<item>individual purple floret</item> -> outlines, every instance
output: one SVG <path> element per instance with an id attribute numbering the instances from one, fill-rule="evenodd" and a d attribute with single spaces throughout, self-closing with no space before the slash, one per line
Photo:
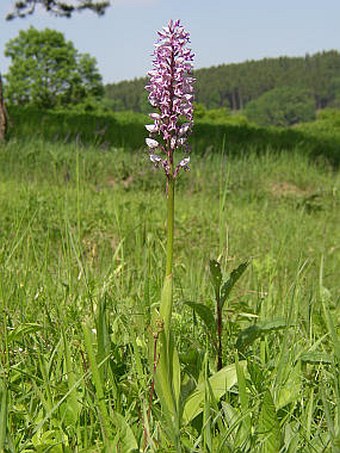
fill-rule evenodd
<path id="1" fill-rule="evenodd" d="M 163 167 L 167 176 L 175 178 L 181 168 L 188 171 L 190 158 L 186 156 L 174 168 L 173 154 L 176 149 L 182 148 L 186 155 L 189 151 L 187 140 L 193 126 L 193 87 L 194 79 L 192 73 L 194 53 L 186 46 L 190 41 L 190 37 L 178 20 L 174 21 L 170 20 L 167 27 L 158 32 L 159 37 L 155 45 L 153 64 L 153 69 L 148 72 L 150 79 L 148 84 L 145 88 L 149 91 L 149 103 L 159 111 L 149 114 L 154 123 L 145 126 L 149 133 L 146 143 L 148 147 L 151 161 L 157 166 Z M 158 153 L 167 155 L 162 158 Z"/>

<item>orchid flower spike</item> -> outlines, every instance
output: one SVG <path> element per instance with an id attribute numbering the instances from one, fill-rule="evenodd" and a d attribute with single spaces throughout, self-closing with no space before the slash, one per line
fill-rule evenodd
<path id="1" fill-rule="evenodd" d="M 194 92 L 193 85 L 195 80 L 192 74 L 194 54 L 187 46 L 190 41 L 189 33 L 184 29 L 179 20 L 170 20 L 167 26 L 158 32 L 158 36 L 153 55 L 153 68 L 149 73 L 149 82 L 145 87 L 149 94 L 148 98 L 150 103 L 157 111 L 149 115 L 154 122 L 145 126 L 150 135 L 146 140 L 151 161 L 155 163 L 155 149 L 165 154 L 164 159 L 157 155 L 157 166 L 161 163 L 167 177 L 176 177 L 181 168 L 187 170 L 188 157 L 183 158 L 178 165 L 174 168 L 173 152 L 181 147 L 186 155 L 189 151 L 187 139 L 192 130 L 193 124 L 193 106 Z"/>

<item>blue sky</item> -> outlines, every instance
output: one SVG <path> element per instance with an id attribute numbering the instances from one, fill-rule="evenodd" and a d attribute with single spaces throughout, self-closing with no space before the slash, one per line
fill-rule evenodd
<path id="1" fill-rule="evenodd" d="M 4 55 L 5 43 L 18 34 L 19 30 L 27 28 L 32 25 L 39 29 L 49 27 L 63 32 L 68 40 L 72 41 L 77 49 L 82 52 L 87 52 L 96 57 L 99 69 L 106 83 L 144 76 L 151 64 L 151 54 L 157 30 L 167 23 L 169 18 L 180 18 L 185 26 L 191 33 L 193 50 L 196 54 L 195 67 L 198 68 L 227 63 L 285 55 L 293 56 L 325 50 L 340 49 L 340 0 L 287 0 L 278 2 L 274 0 L 113 0 L 111 5 L 105 16 L 99 18 L 93 14 L 84 12 L 76 15 L 71 19 L 56 18 L 40 10 L 32 17 L 5 22 L 5 15 L 11 9 L 12 0 L 0 0 L 0 70 L 5 73 L 10 62 Z"/>

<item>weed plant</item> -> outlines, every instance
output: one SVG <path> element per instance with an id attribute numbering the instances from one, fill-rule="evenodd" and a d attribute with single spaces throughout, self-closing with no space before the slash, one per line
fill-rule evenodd
<path id="1" fill-rule="evenodd" d="M 162 175 L 144 163 L 140 152 L 47 142 L 14 139 L 0 148 L 0 201 L 1 205 L 0 244 L 0 452 L 62 452 L 137 451 L 172 452 L 174 448 L 157 399 L 148 415 L 151 375 L 148 345 L 152 308 L 159 303 L 165 259 L 166 216 Z M 268 148 L 260 155 L 249 147 L 247 154 L 237 158 L 223 151 L 196 157 L 191 176 L 178 179 L 173 327 L 183 383 L 181 397 L 184 407 L 180 429 L 180 450 L 191 452 L 306 452 L 339 451 L 339 411 L 340 407 L 339 352 L 339 173 L 328 165 L 312 162 L 297 150 L 276 153 Z M 219 258 L 224 279 L 232 269 L 251 257 L 251 263 L 223 306 L 223 364 L 230 372 L 217 374 L 213 325 L 206 311 L 192 309 L 195 303 L 214 311 L 216 294 L 211 283 L 209 260 Z"/>

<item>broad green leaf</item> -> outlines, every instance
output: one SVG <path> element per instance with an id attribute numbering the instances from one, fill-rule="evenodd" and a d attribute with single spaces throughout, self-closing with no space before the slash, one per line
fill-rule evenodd
<path id="1" fill-rule="evenodd" d="M 138 444 L 131 428 L 125 419 L 122 415 L 118 413 L 114 413 L 113 418 L 113 422 L 117 430 L 117 433 L 114 439 L 112 447 L 114 446 L 120 448 L 116 451 L 120 451 L 128 453 L 132 452 L 138 449 Z"/>
<path id="2" fill-rule="evenodd" d="M 195 312 L 201 319 L 204 323 L 207 329 L 208 333 L 213 335 L 216 331 L 216 323 L 213 311 L 210 308 L 203 304 L 189 301 L 187 301 L 184 303 L 195 311 Z"/>
<path id="3" fill-rule="evenodd" d="M 209 378 L 209 382 L 213 393 L 216 400 L 218 400 L 237 383 L 237 376 L 235 364 L 231 364 L 221 369 Z M 201 382 L 187 399 L 185 403 L 183 414 L 183 421 L 186 423 L 190 423 L 197 415 L 201 413 L 204 407 L 205 395 L 205 383 Z M 242 361 L 238 364 L 244 369 L 246 366 L 246 361 Z"/>
<path id="4" fill-rule="evenodd" d="M 276 319 L 278 320 L 260 322 L 245 329 L 240 332 L 237 339 L 236 344 L 236 348 L 240 351 L 244 351 L 246 347 L 250 346 L 254 341 L 263 335 L 278 330 L 283 329 L 287 327 L 287 325 L 285 321 L 281 319 Z"/>
<path id="5" fill-rule="evenodd" d="M 282 437 L 279 422 L 276 411 L 272 396 L 269 390 L 267 389 L 264 394 L 259 416 L 258 424 L 258 428 L 259 438 L 261 445 L 260 453 L 278 453 L 280 450 L 282 442 Z"/>
<path id="6" fill-rule="evenodd" d="M 247 268 L 249 264 L 249 261 L 245 261 L 232 271 L 229 277 L 229 279 L 224 282 L 221 289 L 221 293 L 220 304 L 221 308 L 223 308 L 223 306 L 230 293 L 234 286 L 243 274 Z"/>
<path id="7" fill-rule="evenodd" d="M 216 260 L 210 260 L 209 266 L 210 265 L 211 280 L 215 290 L 218 294 L 222 281 L 222 276 L 221 267 L 220 263 Z"/>

